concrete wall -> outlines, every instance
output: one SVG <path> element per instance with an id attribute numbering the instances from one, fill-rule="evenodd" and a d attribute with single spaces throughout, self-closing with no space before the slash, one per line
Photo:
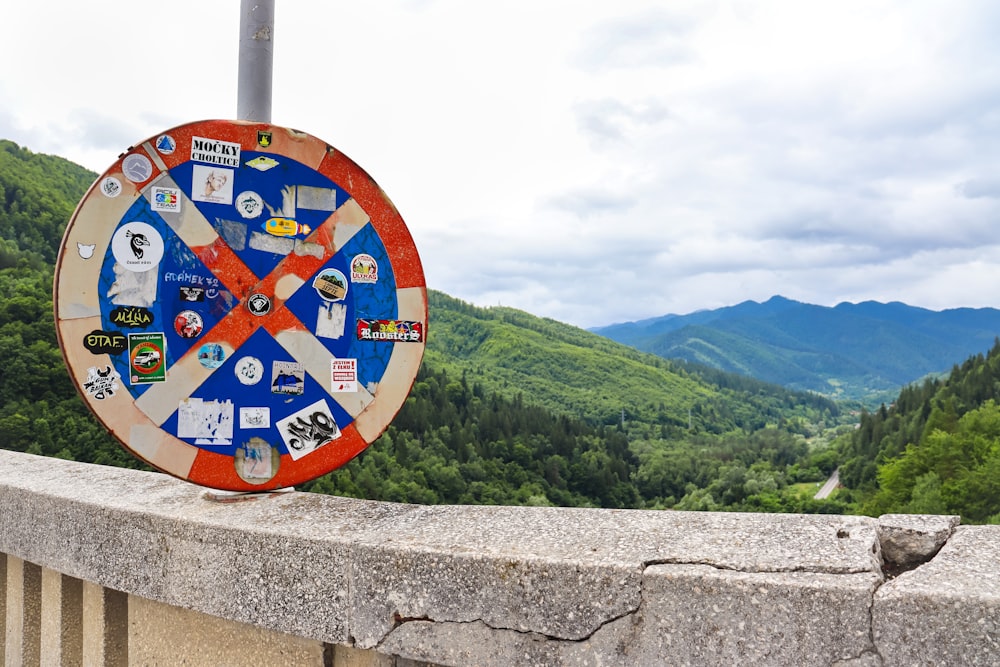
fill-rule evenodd
<path id="1" fill-rule="evenodd" d="M 1000 665 L 1000 527 L 962 527 L 954 517 L 851 517 L 496 507 L 429 507 L 370 502 L 291 492 L 237 500 L 164 476 L 0 451 L 0 623 L 7 628 L 0 656 L 5 665 L 231 665 L 266 664 L 368 667 L 559 665 Z"/>

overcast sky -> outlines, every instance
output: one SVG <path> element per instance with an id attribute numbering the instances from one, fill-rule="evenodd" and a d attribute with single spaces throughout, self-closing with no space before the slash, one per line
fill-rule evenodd
<path id="1" fill-rule="evenodd" d="M 1000 3 L 984 1 L 765 1 L 726 2 L 540 0 L 487 3 L 447 0 L 382 0 L 370 2 L 275 0 L 273 123 L 309 132 L 341 150 L 369 172 L 400 210 L 418 245 L 429 287 L 482 306 L 501 304 L 585 327 L 766 299 L 775 294 L 816 304 L 892 299 L 933 309 L 1000 304 Z M 0 55 L 0 135 L 36 152 L 58 154 L 101 173 L 129 146 L 184 122 L 236 116 L 239 0 L 172 0 L 168 3 L 36 0 L 5 5 Z"/>

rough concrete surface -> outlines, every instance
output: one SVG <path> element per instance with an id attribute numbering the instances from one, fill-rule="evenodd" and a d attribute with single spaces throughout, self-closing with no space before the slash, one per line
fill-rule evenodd
<path id="1" fill-rule="evenodd" d="M 496 632 L 483 623 L 437 623 L 418 621 L 401 625 L 379 647 L 380 651 L 452 665 L 506 666 L 511 665 L 594 665 L 628 667 L 641 665 L 828 665 L 835 660 L 853 658 L 873 650 L 868 621 L 872 594 L 882 578 L 874 573 L 838 575 L 806 572 L 746 573 L 696 565 L 654 565 L 645 570 L 642 603 L 636 610 L 602 626 L 591 636 L 579 642 L 556 642 L 536 633 Z"/>
<path id="2" fill-rule="evenodd" d="M 877 520 L 864 517 L 511 507 L 431 507 L 372 502 L 292 492 L 236 502 L 210 500 L 204 489 L 163 475 L 103 467 L 0 451 L 0 552 L 134 596 L 313 641 L 400 656 L 400 660 L 456 665 L 833 664 L 864 666 L 887 655 L 914 627 L 907 615 L 919 597 L 928 608 L 951 595 L 948 569 L 975 562 L 974 569 L 995 572 L 971 552 L 952 545 L 967 529 L 961 529 L 932 561 L 878 588 L 883 579 Z M 970 587 L 954 599 L 977 606 L 978 642 L 995 641 L 987 599 Z M 1000 537 L 1000 528 L 983 529 L 983 540 Z M 916 593 L 911 585 L 927 580 L 928 591 Z M 872 641 L 873 596 L 877 633 Z"/>
<path id="3" fill-rule="evenodd" d="M 1000 665 L 1000 526 L 960 526 L 931 561 L 884 584 L 875 595 L 873 613 L 873 632 L 876 646 L 887 665 Z"/>
<path id="4" fill-rule="evenodd" d="M 319 642 L 277 633 L 257 627 L 238 624 L 209 615 L 194 612 L 132 596 L 129 600 L 129 630 L 128 665 L 171 667 L 177 665 L 212 665 L 216 667 L 244 667 L 250 665 L 294 666 L 299 665 L 322 665 L 323 647 Z"/>

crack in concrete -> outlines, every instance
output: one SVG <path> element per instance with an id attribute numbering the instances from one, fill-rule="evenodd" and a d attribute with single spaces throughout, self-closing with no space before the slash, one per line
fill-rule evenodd
<path id="1" fill-rule="evenodd" d="M 927 558 L 909 567 L 900 569 L 892 568 L 887 569 L 881 554 L 881 541 L 879 541 L 879 559 L 878 557 L 880 579 L 873 588 L 868 608 L 868 624 L 869 642 L 871 646 L 871 652 L 877 660 L 879 665 L 885 665 L 885 659 L 876 640 L 874 630 L 874 612 L 875 598 L 881 587 L 905 572 L 913 571 L 933 561 L 954 535 L 957 526 L 951 526 L 948 530 L 945 538 L 940 546 L 932 553 L 928 554 Z M 870 651 L 864 651 L 853 660 L 861 660 Z"/>
<path id="2" fill-rule="evenodd" d="M 805 566 L 799 566 L 784 568 L 763 569 L 751 568 L 744 568 L 701 560 L 654 559 L 643 562 L 643 574 L 648 567 L 656 565 L 701 565 L 724 571 L 737 572 L 745 574 L 769 574 L 804 573 L 841 575 L 862 574 L 873 572 L 871 568 L 820 568 Z"/>
<path id="3" fill-rule="evenodd" d="M 878 665 L 885 665 L 885 660 L 876 641 L 874 631 L 875 597 L 882 586 L 893 578 L 885 572 L 880 543 L 877 539 L 873 548 L 878 556 L 874 561 L 875 568 L 819 568 L 804 566 L 765 569 L 743 568 L 704 560 L 650 559 L 640 563 L 638 603 L 633 607 L 600 622 L 587 635 L 577 638 L 560 637 L 535 630 L 529 630 L 493 625 L 482 619 L 436 621 L 428 616 L 403 616 L 397 611 L 392 615 L 393 625 L 374 646 L 375 650 L 381 648 L 393 633 L 404 624 L 415 622 L 450 624 L 480 624 L 491 631 L 505 631 L 558 643 L 577 644 L 589 641 L 600 631 L 612 624 L 640 613 L 645 601 L 645 585 L 647 569 L 657 565 L 703 565 L 717 570 L 753 574 L 808 573 L 843 575 L 872 573 L 879 576 L 871 590 L 867 608 L 868 646 L 855 657 L 835 661 L 830 665 L 848 665 L 871 656 Z M 915 569 L 933 560 L 954 534 L 956 528 L 952 527 L 940 547 L 925 561 L 910 569 Z"/>

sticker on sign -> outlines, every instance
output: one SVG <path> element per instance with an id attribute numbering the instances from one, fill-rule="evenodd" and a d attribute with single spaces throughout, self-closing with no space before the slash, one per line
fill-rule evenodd
<path id="1" fill-rule="evenodd" d="M 336 439 L 340 437 L 341 433 L 324 398 L 277 422 L 276 425 L 289 453 L 293 460 L 297 460 Z"/>

